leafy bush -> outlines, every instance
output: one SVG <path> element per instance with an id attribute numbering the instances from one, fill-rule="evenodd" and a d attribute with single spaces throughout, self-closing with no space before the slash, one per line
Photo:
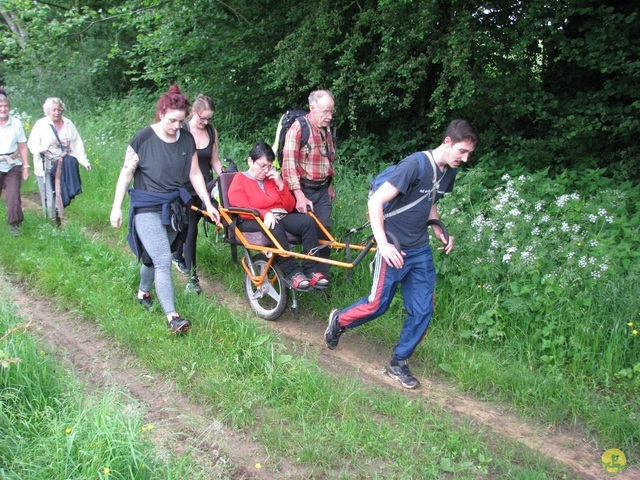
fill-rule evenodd
<path id="1" fill-rule="evenodd" d="M 636 319 L 640 306 L 638 234 L 640 222 L 637 215 L 640 196 L 629 184 L 616 184 L 602 176 L 602 170 L 583 171 L 578 181 L 575 174 L 568 173 L 550 179 L 546 171 L 514 177 L 504 174 L 499 185 L 492 189 L 484 188 L 485 169 L 480 167 L 462 174 L 457 183 L 457 193 L 443 200 L 440 210 L 459 240 L 456 254 L 441 272 L 453 295 L 465 295 L 473 307 L 461 313 L 455 326 L 460 337 L 469 341 L 502 344 L 508 338 L 519 337 L 521 346 L 534 355 L 534 363 L 552 368 L 570 367 L 582 373 L 588 372 L 603 385 L 619 370 L 632 367 L 640 352 L 640 341 L 625 327 Z M 574 189 L 576 184 L 582 187 L 580 192 Z"/>

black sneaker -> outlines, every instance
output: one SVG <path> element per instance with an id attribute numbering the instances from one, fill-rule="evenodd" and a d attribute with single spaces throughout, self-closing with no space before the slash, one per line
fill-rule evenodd
<path id="1" fill-rule="evenodd" d="M 400 381 L 403 387 L 410 389 L 416 388 L 419 384 L 419 382 L 411 373 L 406 360 L 392 360 L 387 368 L 387 372 L 390 377 Z"/>
<path id="2" fill-rule="evenodd" d="M 186 266 L 184 259 L 174 256 L 172 258 L 172 262 L 176 267 L 179 272 L 186 275 L 190 273 Z"/>
<path id="3" fill-rule="evenodd" d="M 191 321 L 181 318 L 178 314 L 168 321 L 168 327 L 171 331 L 171 333 L 178 335 L 185 334 L 191 327 Z"/>
<path id="4" fill-rule="evenodd" d="M 202 289 L 199 283 L 199 278 L 195 275 L 190 278 L 190 279 L 186 286 L 186 291 L 189 292 L 194 292 L 199 295 L 202 293 Z"/>
<path id="5" fill-rule="evenodd" d="M 139 303 L 149 311 L 152 307 L 152 299 L 150 293 L 144 293 L 142 297 L 137 298 Z"/>
<path id="6" fill-rule="evenodd" d="M 329 318 L 328 326 L 325 332 L 325 342 L 327 347 L 332 350 L 336 348 L 338 344 L 340 335 L 345 331 L 345 328 L 340 327 L 338 321 L 338 308 L 331 311 Z"/>

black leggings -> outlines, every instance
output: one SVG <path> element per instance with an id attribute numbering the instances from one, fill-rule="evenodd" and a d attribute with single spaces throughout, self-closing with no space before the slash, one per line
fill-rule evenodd
<path id="1" fill-rule="evenodd" d="M 290 248 L 286 233 L 287 232 L 301 238 L 304 253 L 308 253 L 313 248 L 318 246 L 318 228 L 315 221 L 309 216 L 304 214 L 294 212 L 288 214 L 279 220 L 271 231 L 278 242 L 286 249 Z M 301 271 L 300 268 L 293 257 L 278 257 L 278 264 L 282 270 L 284 275 L 288 277 Z M 256 220 L 242 220 L 239 227 L 241 231 L 252 232 L 264 232 Z M 309 260 L 303 260 L 302 265 L 302 272 L 308 276 L 317 271 L 317 262 Z"/>
<path id="2" fill-rule="evenodd" d="M 183 259 L 186 267 L 192 275 L 196 275 L 196 269 L 197 265 L 196 260 L 196 248 L 199 222 L 203 215 L 189 208 L 187 209 L 188 219 L 188 225 L 186 237 L 184 242 L 180 241 L 179 242 L 174 256 L 178 258 Z M 197 197 L 193 197 L 193 205 L 199 206 L 200 199 Z"/>

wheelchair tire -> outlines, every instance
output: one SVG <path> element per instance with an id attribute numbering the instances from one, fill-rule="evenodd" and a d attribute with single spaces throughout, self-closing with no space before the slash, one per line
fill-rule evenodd
<path id="1" fill-rule="evenodd" d="M 253 311 L 260 317 L 266 320 L 273 321 L 279 318 L 283 313 L 288 303 L 289 293 L 289 288 L 284 279 L 284 275 L 278 266 L 272 262 L 264 282 L 260 287 L 256 287 L 252 282 L 250 277 L 245 273 L 244 283 L 245 295 Z M 261 275 L 268 263 L 267 257 L 263 254 L 258 254 L 252 257 L 252 262 L 256 275 Z"/>

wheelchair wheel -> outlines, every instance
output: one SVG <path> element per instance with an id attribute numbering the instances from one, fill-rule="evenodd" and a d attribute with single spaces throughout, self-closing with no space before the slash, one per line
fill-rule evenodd
<path id="1" fill-rule="evenodd" d="M 246 297 L 253 311 L 260 317 L 266 320 L 273 321 L 280 317 L 286 308 L 288 301 L 289 289 L 284 279 L 283 273 L 275 263 L 272 263 L 262 285 L 257 287 L 252 282 L 250 277 L 245 273 L 244 286 Z M 256 276 L 262 275 L 268 263 L 268 258 L 263 254 L 257 254 L 252 258 L 252 262 Z"/>

